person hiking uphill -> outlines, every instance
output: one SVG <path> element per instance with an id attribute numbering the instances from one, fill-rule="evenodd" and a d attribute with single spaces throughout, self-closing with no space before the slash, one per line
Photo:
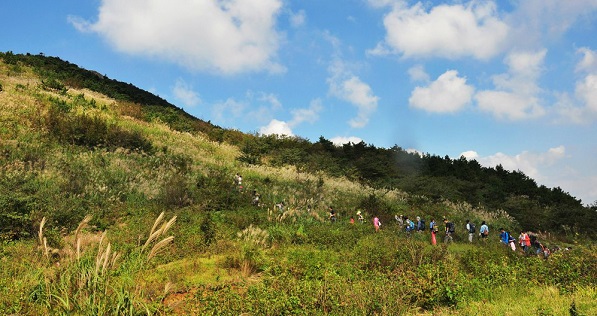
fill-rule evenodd
<path id="1" fill-rule="evenodd" d="M 437 241 L 436 239 L 436 235 L 438 232 L 439 231 L 438 226 L 435 221 L 434 219 L 431 219 L 430 223 L 431 241 L 432 245 L 436 245 Z"/>
<path id="2" fill-rule="evenodd" d="M 378 217 L 376 216 L 375 218 L 374 216 L 373 223 L 375 230 L 375 232 L 378 232 L 380 228 L 381 224 L 381 223 Z"/>
<path id="3" fill-rule="evenodd" d="M 489 234 L 489 230 L 487 225 L 485 221 L 482 221 L 482 224 L 480 228 L 479 235 L 480 235 L 482 240 L 485 241 Z"/>
<path id="4" fill-rule="evenodd" d="M 522 231 L 521 230 L 519 237 L 519 242 L 522 249 L 525 254 L 527 254 L 529 249 L 531 245 L 530 237 L 529 236 L 526 232 Z"/>
<path id="5" fill-rule="evenodd" d="M 509 232 L 507 232 L 502 228 L 500 228 L 500 241 L 511 248 L 514 252 L 516 249 L 515 242 L 516 240 L 511 236 Z"/>
<path id="6" fill-rule="evenodd" d="M 474 224 L 469 221 L 471 220 L 466 220 L 466 229 L 468 232 L 468 239 L 471 244 L 473 241 L 473 237 L 475 233 L 476 229 Z"/>
<path id="7" fill-rule="evenodd" d="M 453 240 L 453 235 L 455 231 L 455 227 L 453 222 L 448 221 L 448 219 L 444 218 L 445 229 L 445 233 L 446 235 L 444 241 L 446 243 L 452 242 Z"/>
<path id="8" fill-rule="evenodd" d="M 330 206 L 329 209 L 329 218 L 331 223 L 335 223 L 336 221 L 336 213 L 334 209 Z"/>

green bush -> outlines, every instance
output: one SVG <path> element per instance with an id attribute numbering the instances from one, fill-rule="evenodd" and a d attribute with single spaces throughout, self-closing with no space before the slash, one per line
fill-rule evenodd
<path id="1" fill-rule="evenodd" d="M 121 148 L 152 153 L 153 149 L 151 142 L 146 139 L 137 131 L 127 131 L 116 125 L 110 125 L 103 119 L 98 116 L 78 115 L 68 114 L 71 107 L 67 102 L 58 99 L 48 112 L 45 124 L 50 134 L 63 143 L 81 146 L 91 149 L 98 147 L 106 148 L 112 150 L 117 148 Z"/>
<path id="2" fill-rule="evenodd" d="M 67 89 L 65 85 L 60 82 L 56 79 L 52 77 L 50 77 L 45 80 L 41 80 L 43 89 L 55 91 L 57 91 L 63 94 L 65 94 L 68 89 Z"/>

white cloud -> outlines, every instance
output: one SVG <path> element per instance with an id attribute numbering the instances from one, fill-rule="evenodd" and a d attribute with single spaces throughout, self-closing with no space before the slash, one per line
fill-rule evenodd
<path id="1" fill-rule="evenodd" d="M 457 71 L 453 70 L 449 70 L 438 77 L 438 79 L 426 87 L 416 87 L 409 98 L 409 102 L 410 106 L 430 112 L 441 113 L 455 112 L 470 104 L 474 91 L 473 87 L 466 84 L 466 78 L 459 77 Z"/>
<path id="2" fill-rule="evenodd" d="M 597 112 L 597 74 L 591 74 L 586 76 L 583 80 L 577 83 L 576 87 L 576 91 L 575 91 L 577 95 L 584 104 L 587 109 L 591 112 Z"/>
<path id="3" fill-rule="evenodd" d="M 306 14 L 304 10 L 299 10 L 299 12 L 291 14 L 290 18 L 290 22 L 293 27 L 299 27 L 305 24 L 306 18 Z"/>
<path id="4" fill-rule="evenodd" d="M 584 17 L 589 17 L 597 8 L 597 1 L 593 0 L 575 0 L 571 1 L 553 0 L 526 0 L 522 1 L 517 1 L 517 7 L 515 11 L 508 16 L 507 20 L 514 34 L 512 40 L 513 44 L 520 48 L 531 48 L 536 47 L 542 43 L 559 37 L 571 28 L 571 26 Z"/>
<path id="5" fill-rule="evenodd" d="M 597 52 L 586 48 L 579 48 L 576 53 L 582 54 L 582 58 L 577 64 L 575 69 L 582 77 L 577 80 L 575 90 L 573 95 L 566 93 L 557 94 L 558 102 L 556 103 L 555 110 L 563 119 L 570 122 L 579 124 L 591 122 L 597 118 Z"/>
<path id="6" fill-rule="evenodd" d="M 426 72 L 423 66 L 419 64 L 412 67 L 408 70 L 409 78 L 410 76 L 411 81 L 419 81 L 428 82 L 430 79 L 429 75 Z"/>
<path id="7" fill-rule="evenodd" d="M 477 160 L 479 157 L 478 153 L 475 151 L 466 151 L 462 153 L 461 152 L 460 157 L 464 157 L 469 160 Z"/>
<path id="8" fill-rule="evenodd" d="M 311 102 L 309 108 L 303 109 L 296 109 L 291 111 L 293 116 L 292 120 L 288 124 L 293 127 L 294 127 L 304 122 L 315 123 L 319 118 L 319 113 L 323 108 L 322 104 L 320 99 L 316 99 Z"/>
<path id="9" fill-rule="evenodd" d="M 216 1 L 179 0 L 161 1 L 129 0 L 125 1 L 113 0 L 101 0 L 99 15 L 95 24 L 76 17 L 70 17 L 69 20 L 77 30 L 97 33 L 118 51 L 133 55 L 163 59 L 197 71 L 207 70 L 227 74 L 264 70 L 275 73 L 284 71 L 283 67 L 275 62 L 276 54 L 282 35 L 276 31 L 276 18 L 283 4 L 283 0 L 238 0 Z"/>
<path id="10" fill-rule="evenodd" d="M 545 114 L 544 108 L 539 104 L 539 100 L 535 97 L 522 95 L 513 92 L 497 91 L 480 91 L 475 96 L 479 108 L 484 111 L 492 113 L 496 118 L 512 120 L 521 120 L 538 117 Z"/>
<path id="11" fill-rule="evenodd" d="M 292 129 L 305 122 L 313 123 L 319 119 L 319 113 L 323 108 L 322 104 L 320 99 L 316 99 L 311 102 L 309 108 L 296 109 L 291 111 L 293 118 L 288 122 L 272 119 L 267 125 L 260 128 L 260 134 L 267 135 L 276 134 L 281 135 L 294 136 Z"/>
<path id="12" fill-rule="evenodd" d="M 192 87 L 187 84 L 184 80 L 178 79 L 175 84 L 172 90 L 175 98 L 180 101 L 186 106 L 193 107 L 199 105 L 201 102 L 201 98 L 197 92 L 193 91 Z"/>
<path id="13" fill-rule="evenodd" d="M 275 94 L 262 92 L 256 92 L 249 90 L 246 95 L 248 100 L 252 102 L 254 100 L 268 104 L 271 109 L 274 110 L 279 109 L 283 106 L 282 105 L 278 98 Z"/>
<path id="14" fill-rule="evenodd" d="M 379 8 L 388 6 L 396 4 L 400 2 L 400 0 L 368 0 L 368 2 L 371 6 L 375 8 Z"/>
<path id="15" fill-rule="evenodd" d="M 369 116 L 376 111 L 378 103 L 379 97 L 375 96 L 370 86 L 359 78 L 351 73 L 342 62 L 336 60 L 329 68 L 332 77 L 327 79 L 331 95 L 348 102 L 355 106 L 358 111 L 357 116 L 348 122 L 351 127 L 356 128 L 361 128 L 367 125 L 369 121 Z"/>
<path id="16" fill-rule="evenodd" d="M 498 153 L 488 156 L 480 157 L 476 151 L 468 151 L 460 154 L 470 160 L 477 160 L 483 167 L 494 167 L 500 164 L 504 169 L 512 171 L 519 170 L 523 172 L 528 176 L 536 181 L 540 185 L 544 185 L 548 187 L 560 187 L 566 192 L 568 189 L 576 193 L 575 197 L 582 199 L 584 204 L 590 204 L 597 200 L 597 176 L 593 173 L 591 168 L 581 171 L 577 170 L 579 164 L 584 165 L 575 160 L 580 157 L 572 157 L 568 152 L 565 146 L 562 145 L 557 147 L 551 148 L 544 152 L 534 152 L 524 151 L 519 154 L 513 155 L 509 155 L 502 153 Z M 581 160 L 591 158 L 581 157 Z"/>
<path id="17" fill-rule="evenodd" d="M 467 151 L 459 154 L 470 160 L 477 160 L 482 166 L 489 167 L 494 167 L 501 164 L 503 168 L 512 171 L 519 170 L 523 172 L 528 176 L 536 180 L 545 182 L 546 176 L 542 173 L 542 169 L 553 165 L 566 156 L 566 150 L 564 146 L 557 146 L 559 147 L 550 148 L 547 152 L 539 153 L 524 151 L 522 153 L 512 156 L 499 152 L 493 155 L 484 157 L 480 157 L 476 151 Z"/>
<path id="18" fill-rule="evenodd" d="M 242 101 L 238 101 L 233 98 L 228 98 L 227 100 L 214 104 L 212 108 L 213 117 L 216 122 L 232 122 L 242 116 L 248 106 L 246 102 Z"/>
<path id="19" fill-rule="evenodd" d="M 498 17 L 495 3 L 491 1 L 472 1 L 465 5 L 461 4 L 448 5 L 444 4 L 433 7 L 427 12 L 421 2 L 409 7 L 404 1 L 396 2 L 374 0 L 369 2 L 372 6 L 377 7 L 392 4 L 392 10 L 384 18 L 384 25 L 386 29 L 386 40 L 368 53 L 375 54 L 384 54 L 389 52 L 400 54 L 406 58 L 417 57 L 439 57 L 450 58 L 473 57 L 479 59 L 488 59 L 503 51 L 509 31 L 508 25 Z"/>
<path id="20" fill-rule="evenodd" d="M 293 133 L 291 127 L 285 122 L 274 119 L 273 118 L 268 125 L 260 128 L 259 133 L 263 135 L 280 135 L 293 136 Z"/>
<path id="21" fill-rule="evenodd" d="M 520 120 L 539 117 L 544 115 L 546 111 L 541 104 L 538 94 L 542 90 L 537 86 L 537 81 L 541 73 L 545 56 L 547 51 L 544 49 L 537 52 L 512 52 L 505 58 L 504 62 L 509 68 L 508 73 L 493 76 L 492 79 L 496 90 L 488 90 L 480 91 L 474 96 L 480 110 L 488 112 L 501 119 Z"/>
<path id="22" fill-rule="evenodd" d="M 343 137 L 339 136 L 337 137 L 331 138 L 330 141 L 336 146 L 341 146 L 345 144 L 350 143 L 356 144 L 361 142 L 363 140 L 360 138 L 352 136 L 348 137 Z"/>
<path id="23" fill-rule="evenodd" d="M 418 155 L 420 157 L 424 157 L 425 155 L 425 153 L 413 148 L 409 148 L 405 150 L 407 153 L 414 154 Z"/>
<path id="24" fill-rule="evenodd" d="M 597 52 L 585 47 L 584 47 L 577 50 L 577 53 L 583 55 L 583 58 L 579 62 L 576 67 L 576 71 L 579 72 L 597 73 Z"/>

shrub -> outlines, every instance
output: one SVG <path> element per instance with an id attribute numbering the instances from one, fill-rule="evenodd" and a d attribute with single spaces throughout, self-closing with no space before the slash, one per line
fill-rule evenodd
<path id="1" fill-rule="evenodd" d="M 67 90 L 66 86 L 53 77 L 51 77 L 41 81 L 42 85 L 42 88 L 46 90 L 57 91 L 63 94 L 65 94 Z"/>
<path id="2" fill-rule="evenodd" d="M 115 125 L 108 125 L 105 120 L 97 116 L 91 116 L 84 114 L 78 115 L 68 114 L 71 108 L 69 104 L 61 100 L 56 100 L 54 104 L 49 110 L 45 122 L 46 127 L 51 135 L 63 143 L 86 147 L 90 149 L 101 147 L 113 150 L 117 148 L 123 148 L 138 151 L 143 151 L 149 153 L 153 153 L 153 148 L 151 143 L 137 131 L 132 132 Z"/>

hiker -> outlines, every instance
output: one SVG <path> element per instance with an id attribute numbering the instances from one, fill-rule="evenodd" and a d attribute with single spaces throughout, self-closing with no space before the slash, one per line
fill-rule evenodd
<path id="1" fill-rule="evenodd" d="M 252 205 L 256 206 L 260 206 L 259 205 L 260 194 L 255 190 L 253 190 L 253 194 Z"/>
<path id="2" fill-rule="evenodd" d="M 474 234 L 476 229 L 474 224 L 470 222 L 471 221 L 467 219 L 466 222 L 466 229 L 468 232 L 468 239 L 470 243 L 472 243 Z"/>
<path id="3" fill-rule="evenodd" d="M 336 213 L 334 209 L 330 206 L 329 209 L 329 218 L 332 223 L 335 223 L 336 221 Z"/>
<path id="4" fill-rule="evenodd" d="M 546 261 L 551 253 L 551 252 L 548 247 L 543 245 L 544 244 L 539 243 L 540 248 L 538 249 L 537 254 L 539 255 L 543 255 L 543 257 Z"/>
<path id="5" fill-rule="evenodd" d="M 358 220 L 361 224 L 364 222 L 364 218 L 360 210 L 356 212 Z"/>
<path id="6" fill-rule="evenodd" d="M 400 227 L 402 227 L 404 224 L 404 220 L 403 215 L 395 215 L 395 219 L 399 226 Z"/>
<path id="7" fill-rule="evenodd" d="M 519 242 L 522 249 L 525 254 L 527 254 L 531 244 L 530 238 L 529 236 L 526 232 L 522 231 L 521 230 L 519 237 Z"/>
<path id="8" fill-rule="evenodd" d="M 378 217 L 376 217 L 378 216 L 374 217 L 373 222 L 374 227 L 376 232 L 378 232 L 380 228 L 381 224 L 381 223 Z"/>
<path id="9" fill-rule="evenodd" d="M 510 234 L 510 233 L 505 231 L 504 228 L 500 228 L 500 241 L 506 245 L 511 247 L 511 248 L 514 252 L 516 249 L 515 244 L 515 240 Z"/>
<path id="10" fill-rule="evenodd" d="M 445 218 L 444 219 L 443 221 L 445 225 L 445 232 L 446 236 L 445 237 L 444 242 L 452 242 L 453 240 L 453 235 L 455 231 L 454 223 L 447 220 L 449 219 Z"/>
<path id="11" fill-rule="evenodd" d="M 355 221 L 353 216 L 351 216 L 350 219 L 350 224 L 353 225 L 355 224 Z"/>
<path id="12" fill-rule="evenodd" d="M 431 241 L 432 245 L 436 245 L 436 235 L 438 231 L 438 227 L 436 224 L 435 220 L 432 218 L 430 222 L 430 223 Z"/>
<path id="13" fill-rule="evenodd" d="M 488 237 L 489 231 L 488 227 L 485 221 L 482 221 L 482 224 L 480 228 L 479 235 L 480 235 L 482 240 L 484 240 Z"/>
<path id="14" fill-rule="evenodd" d="M 419 232 L 421 232 L 425 230 L 425 221 L 418 216 L 415 218 L 417 219 L 417 223 L 416 230 Z"/>
<path id="15" fill-rule="evenodd" d="M 236 173 L 235 178 L 235 182 L 237 186 L 238 189 L 241 190 L 243 189 L 242 182 L 242 176 L 238 173 Z"/>
<path id="16" fill-rule="evenodd" d="M 409 233 L 415 229 L 415 226 L 413 221 L 412 221 L 407 217 L 405 217 L 405 221 L 406 225 L 405 229 L 407 233 Z"/>
<path id="17" fill-rule="evenodd" d="M 276 209 L 277 208 L 279 213 L 283 213 L 284 211 L 284 209 L 285 203 L 282 201 L 275 205 Z"/>

